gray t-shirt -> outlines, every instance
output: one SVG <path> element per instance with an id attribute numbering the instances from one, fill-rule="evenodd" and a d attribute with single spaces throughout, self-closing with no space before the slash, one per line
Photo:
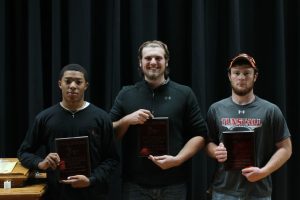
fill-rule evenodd
<path id="1" fill-rule="evenodd" d="M 275 144 L 286 138 L 291 137 L 285 120 L 278 106 L 256 96 L 254 101 L 252 103 L 245 105 L 239 105 L 233 102 L 231 97 L 224 99 L 213 104 L 210 106 L 207 116 L 207 122 L 209 130 L 209 139 L 218 144 L 222 141 L 222 132 L 230 130 L 253 130 L 255 133 L 255 150 L 257 167 L 263 167 L 269 160 L 276 150 Z M 272 192 L 272 184 L 271 175 L 259 181 L 252 183 L 248 181 L 241 173 L 239 170 L 225 171 L 223 164 L 218 164 L 213 182 L 213 189 L 218 192 L 234 195 L 235 196 L 246 195 L 258 197 L 270 196 Z"/>

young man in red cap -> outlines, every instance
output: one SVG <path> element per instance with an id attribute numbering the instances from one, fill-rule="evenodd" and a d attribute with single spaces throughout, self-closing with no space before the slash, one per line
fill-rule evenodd
<path id="1" fill-rule="evenodd" d="M 212 185 L 212 200 L 235 200 L 239 199 L 250 200 L 271 200 L 272 188 L 271 174 L 282 166 L 291 157 L 292 149 L 290 134 L 286 122 L 279 108 L 275 105 L 255 95 L 253 89 L 255 83 L 258 77 L 258 70 L 255 62 L 253 58 L 246 54 L 239 54 L 231 60 L 228 70 L 228 77 L 231 84 L 232 92 L 232 96 L 212 104 L 207 115 L 207 122 L 209 130 L 209 140 L 206 148 L 208 155 L 215 159 L 219 162 L 216 171 Z M 230 157 L 231 153 L 228 147 L 224 146 L 223 141 L 224 135 L 226 131 L 253 132 L 255 137 L 254 141 L 254 165 L 243 167 L 239 169 L 229 169 L 225 167 Z"/>

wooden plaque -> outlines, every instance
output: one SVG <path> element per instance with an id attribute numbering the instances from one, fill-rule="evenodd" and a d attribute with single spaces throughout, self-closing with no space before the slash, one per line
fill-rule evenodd
<path id="1" fill-rule="evenodd" d="M 224 164 L 225 168 L 225 170 L 240 170 L 247 167 L 254 166 L 255 166 L 255 138 L 254 131 L 227 131 L 223 132 L 223 143 L 227 150 L 227 159 Z"/>
<path id="2" fill-rule="evenodd" d="M 60 175 L 60 180 L 66 180 L 68 176 L 77 175 L 84 175 L 88 177 L 91 175 L 91 166 L 89 148 L 89 141 L 88 136 L 81 136 L 79 137 L 57 138 L 55 140 L 56 147 L 56 151 L 60 157 L 59 171 Z"/>
<path id="3" fill-rule="evenodd" d="M 168 117 L 158 117 L 147 120 L 144 124 L 138 126 L 138 156 L 146 157 L 150 155 L 156 156 L 161 155 L 165 155 L 169 154 L 169 121 Z"/>

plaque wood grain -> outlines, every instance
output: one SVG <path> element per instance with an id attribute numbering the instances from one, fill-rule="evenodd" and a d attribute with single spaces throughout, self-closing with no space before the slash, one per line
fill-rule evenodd
<path id="1" fill-rule="evenodd" d="M 88 177 L 90 176 L 91 172 L 91 166 L 89 148 L 89 141 L 88 136 L 82 136 L 78 137 L 58 138 L 55 139 L 56 151 L 59 154 L 60 158 L 59 170 L 60 176 L 60 180 L 66 180 L 68 176 L 77 175 L 84 175 Z"/>
<path id="2" fill-rule="evenodd" d="M 255 136 L 254 131 L 226 131 L 224 132 L 223 133 L 223 138 L 224 146 L 226 147 L 227 151 L 227 159 L 224 164 L 225 170 L 240 170 L 247 167 L 254 166 L 255 166 Z"/>
<path id="3" fill-rule="evenodd" d="M 169 121 L 168 117 L 156 117 L 158 118 L 153 118 L 148 120 L 143 124 L 138 126 L 138 156 L 145 157 L 152 155 L 154 156 L 165 155 L 169 154 Z"/>

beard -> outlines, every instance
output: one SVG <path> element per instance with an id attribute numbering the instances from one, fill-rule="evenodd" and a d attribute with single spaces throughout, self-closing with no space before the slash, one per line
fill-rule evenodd
<path id="1" fill-rule="evenodd" d="M 236 95 L 241 96 L 245 96 L 250 93 L 253 89 L 254 85 L 254 81 L 250 86 L 245 86 L 247 87 L 240 88 L 232 84 L 231 85 L 233 91 Z"/>
<path id="2" fill-rule="evenodd" d="M 162 77 L 163 75 L 164 77 L 164 71 L 158 70 L 143 70 L 143 73 L 145 77 L 149 80 L 156 80 Z"/>
<path id="3" fill-rule="evenodd" d="M 237 95 L 240 96 L 245 96 L 250 93 L 251 90 L 252 92 L 252 88 L 242 89 L 240 89 L 232 87 L 233 92 Z"/>

